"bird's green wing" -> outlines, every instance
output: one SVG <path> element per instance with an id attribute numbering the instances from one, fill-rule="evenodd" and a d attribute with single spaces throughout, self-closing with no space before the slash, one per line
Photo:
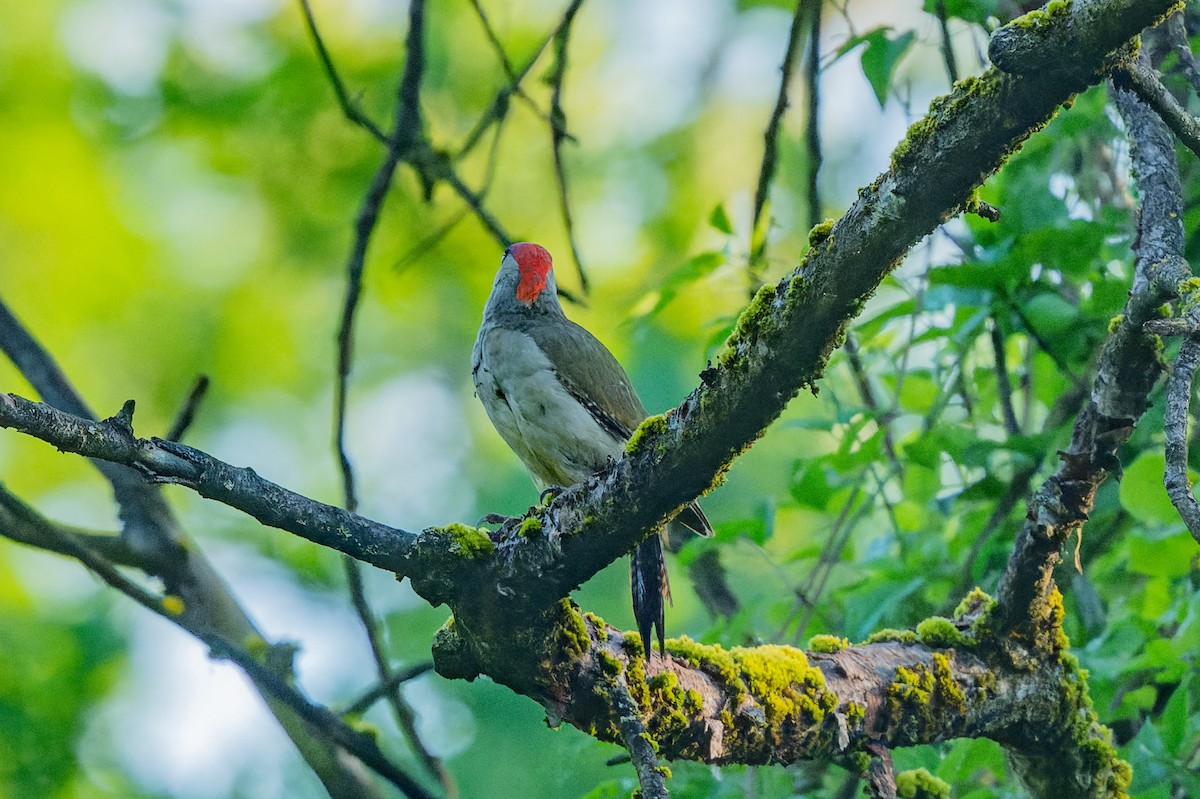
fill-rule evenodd
<path id="1" fill-rule="evenodd" d="M 591 412 L 594 418 L 618 440 L 628 439 L 647 414 L 626 373 L 608 349 L 587 330 L 569 320 L 552 325 L 544 324 L 539 320 L 528 328 L 527 332 L 547 355 L 564 387 Z"/>

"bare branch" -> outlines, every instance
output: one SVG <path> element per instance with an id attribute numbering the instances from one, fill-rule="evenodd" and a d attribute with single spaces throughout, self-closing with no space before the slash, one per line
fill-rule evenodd
<path id="1" fill-rule="evenodd" d="M 102 538 L 73 536 L 49 523 L 38 525 L 40 541 L 25 541 L 76 557 L 78 551 L 112 553 L 115 561 L 133 560 L 149 574 L 161 577 L 167 591 L 180 596 L 199 627 L 233 641 L 263 638 L 201 550 L 186 538 L 158 489 L 144 480 L 141 470 L 121 464 L 120 459 L 102 458 L 92 462 L 112 485 L 123 525 L 120 544 L 130 553 L 130 558 L 120 557 L 120 549 Z M 0 302 L 0 346 L 47 401 L 73 413 L 64 413 L 46 405 L 40 407 L 49 419 L 58 414 L 83 432 L 106 426 L 94 421 L 94 416 L 46 350 L 40 346 L 27 329 Z M 292 710 L 274 701 L 250 673 L 251 680 L 289 737 L 334 799 L 368 799 L 378 795 L 378 789 L 360 763 L 319 732 L 306 726 Z M 120 416 L 107 423 L 119 431 L 127 429 L 129 420 Z M 21 512 L 9 501 L 9 514 L 21 519 Z M 65 542 L 75 548 L 65 551 L 53 542 Z M 103 547 L 96 550 L 87 549 L 89 542 Z M 25 530 L 33 525 L 26 513 Z M 5 398 L 0 395 L 0 406 L 6 406 Z"/>
<path id="2" fill-rule="evenodd" d="M 1196 371 L 1200 363 L 1200 336 L 1190 334 L 1184 340 L 1167 382 L 1166 395 L 1166 408 L 1164 422 L 1166 464 L 1164 482 L 1169 497 L 1194 538 L 1200 543 L 1200 506 L 1191 489 L 1188 471 L 1188 425 L 1191 399 Z M 1195 318 L 1193 322 L 1200 322 L 1200 318 Z"/>
<path id="3" fill-rule="evenodd" d="M 609 687 L 614 708 L 619 718 L 619 726 L 632 762 L 635 767 L 643 799 L 667 799 L 668 795 L 663 774 L 660 770 L 657 756 L 646 729 L 640 717 L 638 708 L 630 695 L 629 688 L 620 678 L 610 680 Z"/>
<path id="4" fill-rule="evenodd" d="M 0 483 L 0 535 L 20 543 L 68 556 L 73 556 L 78 547 L 87 548 L 106 560 L 117 565 L 132 566 L 149 572 L 148 564 L 133 551 L 121 536 L 73 528 L 50 521 L 10 492 L 4 485 Z M 64 546 L 64 539 L 73 542 L 73 546 Z"/>
<path id="5" fill-rule="evenodd" d="M 1089 402 L 1077 419 L 1070 444 L 1056 473 L 1046 480 L 1031 501 L 1025 522 L 1000 584 L 998 618 L 1000 629 L 1012 629 L 1037 650 L 1050 651 L 1059 645 L 1047 638 L 1041 625 L 1055 614 L 1053 568 L 1061 559 L 1060 550 L 1071 534 L 1080 534 L 1092 506 L 1097 488 L 1113 470 L 1119 475 L 1118 449 L 1129 437 L 1149 403 L 1148 396 L 1163 371 L 1156 337 L 1144 331 L 1145 322 L 1157 316 L 1160 305 L 1177 297 L 1181 283 L 1191 275 L 1180 255 L 1183 244 L 1181 188 L 1173 144 L 1162 120 L 1130 92 L 1114 85 L 1111 91 L 1132 140 L 1132 168 L 1142 195 L 1132 289 L 1119 323 L 1105 343 L 1098 360 Z"/>
<path id="6" fill-rule="evenodd" d="M 877 741 L 869 741 L 864 748 L 871 757 L 866 772 L 867 790 L 872 799 L 897 799 L 897 788 L 892 759 L 890 751 L 886 745 Z"/>
<path id="7" fill-rule="evenodd" d="M 1115 72 L 1113 78 L 1115 84 L 1123 88 L 1132 89 L 1140 98 L 1157 112 L 1185 146 L 1200 157 L 1200 121 L 1179 104 L 1157 77 L 1150 66 L 1140 58 Z"/>
<path id="8" fill-rule="evenodd" d="M 137 439 L 120 415 L 97 423 L 16 396 L 0 394 L 0 425 L 32 435 L 64 451 L 131 466 L 158 482 L 188 486 L 204 497 L 217 500 L 251 515 L 267 526 L 280 528 L 391 571 L 402 571 L 406 550 L 417 544 L 417 536 L 366 519 L 339 508 L 312 501 L 261 478 L 251 469 L 238 469 L 183 444 L 157 439 Z"/>

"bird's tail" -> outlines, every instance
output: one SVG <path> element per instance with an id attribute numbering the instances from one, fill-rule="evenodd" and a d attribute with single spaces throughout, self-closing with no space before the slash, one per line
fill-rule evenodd
<path id="1" fill-rule="evenodd" d="M 634 551 L 631 558 L 631 578 L 633 611 L 643 643 L 646 657 L 650 658 L 652 630 L 656 629 L 660 653 L 665 655 L 665 602 L 671 599 L 661 537 L 656 534 L 643 541 Z"/>

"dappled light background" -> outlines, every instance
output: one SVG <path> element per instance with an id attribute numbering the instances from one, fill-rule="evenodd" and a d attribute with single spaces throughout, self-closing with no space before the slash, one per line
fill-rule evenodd
<path id="1" fill-rule="evenodd" d="M 134 398 L 139 435 L 164 435 L 200 373 L 212 381 L 186 442 L 318 500 L 338 504 L 342 493 L 332 441 L 336 338 L 355 214 L 384 149 L 341 114 L 295 3 L 279 0 L 53 0 L 7 4 L 0 45 L 0 292 L 102 417 Z M 970 258 L 978 224 L 955 223 L 956 242 L 934 237 L 881 290 L 862 319 L 879 346 L 866 365 L 894 409 L 894 435 L 923 458 L 905 477 L 865 469 L 884 444 L 841 354 L 816 398 L 805 393 L 703 504 L 719 531 L 715 542 L 691 542 L 671 563 L 675 602 L 667 633 L 727 644 L 799 642 L 824 632 L 859 640 L 880 626 L 904 626 L 954 605 L 962 590 L 994 578 L 1009 546 L 1002 530 L 967 559 L 990 506 L 951 506 L 969 486 L 992 498 L 1022 453 L 1005 450 L 951 461 L 964 436 L 1001 438 L 990 356 L 979 355 L 986 313 L 951 344 L 946 331 L 979 313 L 935 286 L 919 325 L 910 314 L 931 266 Z M 596 333 L 625 364 L 651 413 L 671 408 L 691 389 L 748 298 L 753 196 L 793 11 L 783 3 L 722 0 L 585 3 L 573 29 L 563 103 L 571 136 L 563 151 L 579 251 L 592 288 L 567 314 Z M 72 561 L 0 542 L 0 796 L 320 797 L 324 792 L 233 666 L 210 659 L 200 643 L 106 588 Z M 414 174 L 401 166 L 370 246 L 349 394 L 348 442 L 364 514 L 404 529 L 525 511 L 538 494 L 471 394 L 469 353 L 502 248 L 445 184 L 426 202 Z M 860 2 L 824 12 L 821 209 L 807 207 L 803 70 L 797 70 L 782 132 L 763 282 L 794 269 L 807 247 L 809 219 L 837 216 L 881 169 L 909 124 L 947 87 L 937 22 L 916 2 Z M 347 599 L 340 556 L 170 487 L 168 500 L 268 637 L 296 642 L 298 683 L 318 702 L 344 706 L 373 684 L 370 649 Z M 633 787 L 631 768 L 604 764 L 621 751 L 571 728 L 550 729 L 537 705 L 487 681 L 451 682 L 429 673 L 405 685 L 424 746 L 445 760 L 464 797 L 614 796 Z M 561 286 L 583 297 L 562 219 L 546 115 L 551 51 L 537 61 L 502 130 L 485 207 L 517 238 L 543 242 L 555 255 Z M 470 2 L 430 3 L 422 106 L 434 146 L 454 153 L 507 82 Z M 407 4 L 377 0 L 312 3 L 319 26 L 353 98 L 387 128 L 404 59 Z M 0 434 L 0 481 L 54 520 L 101 530 L 118 529 L 108 485 L 84 462 L 20 435 Z M 446 610 L 431 608 L 387 574 L 371 571 L 366 584 L 396 665 L 422 663 Z M 789 795 L 793 786 L 837 779 L 822 772 L 678 767 L 673 789 L 680 796 Z M 1053 188 L 1045 164 L 1057 157 L 1049 140 L 1024 190 L 1044 209 L 1036 224 L 1062 226 L 1112 210 L 1063 172 Z M 484 2 L 509 58 L 523 65 L 559 20 L 562 2 Z M 897 768 L 926 765 L 952 780 L 1005 772 L 998 748 L 985 741 L 896 752 Z M 855 51 L 839 58 L 842 44 L 882 25 L 913 34 L 881 106 Z M 686 566 L 716 546 L 739 604 L 732 617 L 713 616 L 692 589 Z M 575 599 L 619 627 L 632 627 L 624 561 L 581 587 Z M 1092 243 L 1097 270 L 1095 317 L 1118 312 L 1128 240 Z M 1010 356 L 1039 377 L 1022 410 L 1033 431 L 1052 405 L 1054 363 L 1014 335 Z M 985 32 L 956 18 L 949 25 L 962 74 L 979 72 Z M 422 770 L 382 703 L 364 717 L 408 771 Z M 456 166 L 473 188 L 487 180 L 489 138 Z M 1073 369 L 1084 374 L 1098 326 L 1075 319 Z M 973 422 L 950 387 L 963 373 L 981 386 Z M 929 407 L 960 427 L 960 438 L 926 439 Z M 821 550 L 849 506 L 857 525 L 832 555 Z M 810 613 L 802 590 L 821 560 L 828 568 Z M 2 390 L 33 394 L 8 362 L 0 363 Z M 1171 605 L 1175 574 L 1162 574 L 1156 615 Z M 1160 512 L 1155 535 L 1175 547 L 1180 531 Z M 1102 120 L 1103 92 L 1079 103 Z M 1086 625 L 1073 615 L 1072 639 L 1087 643 Z M 702 274 L 686 269 L 713 252 Z"/>

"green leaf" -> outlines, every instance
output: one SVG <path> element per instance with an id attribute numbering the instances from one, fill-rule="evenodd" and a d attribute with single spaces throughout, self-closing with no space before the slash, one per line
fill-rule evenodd
<path id="1" fill-rule="evenodd" d="M 1045 292 L 1039 294 L 1024 304 L 1023 309 L 1025 317 L 1036 332 L 1045 339 L 1063 334 L 1076 326 L 1079 314 L 1077 306 L 1055 293 Z"/>
<path id="2" fill-rule="evenodd" d="M 849 52 L 861 44 L 867 44 L 861 56 L 860 61 L 864 74 L 871 86 L 881 107 L 885 105 L 895 69 L 915 40 L 915 32 L 910 30 L 896 36 L 892 35 L 894 29 L 889 26 L 881 26 L 848 40 L 838 49 L 835 60 Z"/>
<path id="3" fill-rule="evenodd" d="M 1144 530 L 1131 531 L 1128 541 L 1130 570 L 1153 577 L 1174 578 L 1188 574 L 1191 568 L 1191 560 L 1195 554 L 1195 542 L 1179 521 L 1179 526 L 1171 529 L 1166 537 Z M 1158 604 L 1165 608 L 1168 598 L 1164 596 Z M 1150 592 L 1152 585 L 1146 585 L 1146 592 Z M 1174 513 L 1173 506 L 1169 511 Z"/>
<path id="4" fill-rule="evenodd" d="M 709 217 L 709 224 L 714 228 L 725 234 L 730 235 L 734 234 L 734 229 L 723 202 L 714 207 Z"/>
<path id="5" fill-rule="evenodd" d="M 637 321 L 644 321 L 656 315 L 672 302 L 682 289 L 706 276 L 725 263 L 726 257 L 722 252 L 708 251 L 694 256 L 670 273 L 659 288 L 656 302 L 650 310 L 639 317 Z"/>
<path id="6" fill-rule="evenodd" d="M 1122 507 L 1141 523 L 1157 525 L 1179 525 L 1181 520 L 1167 494 L 1163 483 L 1165 466 L 1165 455 L 1161 452 L 1145 452 L 1124 469 L 1119 494 Z"/>

